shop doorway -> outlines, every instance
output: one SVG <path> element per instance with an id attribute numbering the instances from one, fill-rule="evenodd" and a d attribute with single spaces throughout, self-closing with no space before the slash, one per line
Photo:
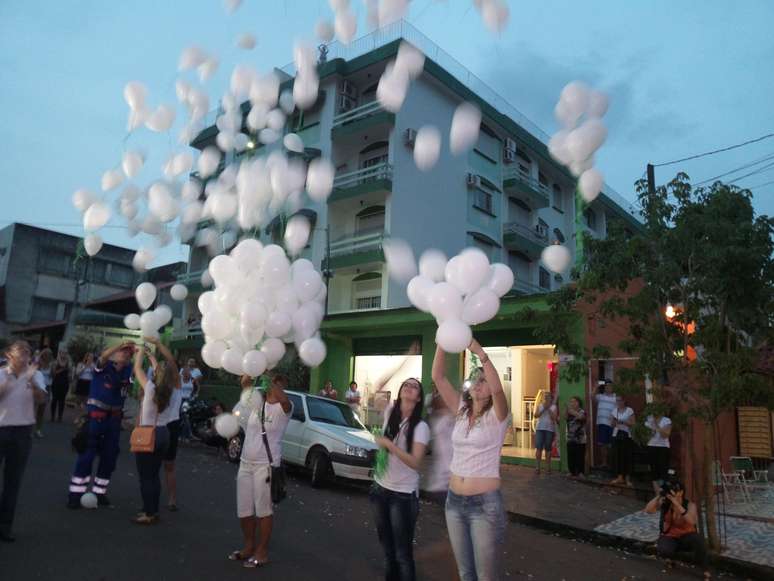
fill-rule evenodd
<path id="1" fill-rule="evenodd" d="M 422 381 L 422 355 L 355 355 L 354 360 L 354 379 L 358 384 L 361 395 L 360 420 L 369 427 L 376 426 L 382 427 L 383 412 L 388 403 L 396 398 L 401 384 L 406 379 L 412 377 Z M 379 383 L 392 374 L 395 374 L 386 384 L 386 391 L 376 394 Z M 426 394 L 430 386 L 423 384 Z"/>

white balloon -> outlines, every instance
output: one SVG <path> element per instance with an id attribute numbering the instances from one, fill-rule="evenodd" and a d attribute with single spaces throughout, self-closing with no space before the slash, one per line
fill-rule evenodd
<path id="1" fill-rule="evenodd" d="M 445 269 L 448 261 L 446 256 L 442 251 L 435 249 L 429 249 L 423 252 L 419 260 L 419 273 L 433 282 L 439 282 L 444 280 L 445 276 Z"/>
<path id="2" fill-rule="evenodd" d="M 91 492 L 85 492 L 80 498 L 80 503 L 83 508 L 88 509 L 96 509 L 98 506 L 98 499 L 95 493 Z"/>
<path id="3" fill-rule="evenodd" d="M 270 108 L 277 104 L 280 80 L 276 73 L 271 72 L 264 76 L 261 76 L 255 79 L 251 86 L 249 97 L 254 106 L 259 102 L 263 102 Z"/>
<path id="4" fill-rule="evenodd" d="M 224 0 L 224 5 L 225 9 L 228 14 L 233 14 L 240 6 L 243 0 Z"/>
<path id="5" fill-rule="evenodd" d="M 233 323 L 229 315 L 217 309 L 214 309 L 202 315 L 201 324 L 201 328 L 207 339 L 216 341 L 225 339 L 231 335 L 234 327 Z"/>
<path id="6" fill-rule="evenodd" d="M 305 340 L 299 347 L 299 356 L 303 363 L 310 367 L 318 367 L 324 360 L 327 354 L 325 344 L 319 337 L 313 337 Z"/>
<path id="7" fill-rule="evenodd" d="M 290 278 L 290 264 L 283 251 L 282 255 L 268 255 L 264 252 L 262 259 L 262 273 L 267 286 L 274 288 L 278 288 L 286 285 Z"/>
<path id="8" fill-rule="evenodd" d="M 202 217 L 203 206 L 201 203 L 194 201 L 185 206 L 180 213 L 181 222 L 185 225 L 194 225 L 200 221 Z"/>
<path id="9" fill-rule="evenodd" d="M 493 319 L 498 312 L 500 305 L 500 301 L 497 295 L 491 290 L 487 288 L 482 288 L 465 298 L 463 305 L 461 318 L 463 322 L 469 325 L 477 325 Z"/>
<path id="10" fill-rule="evenodd" d="M 201 153 L 197 161 L 197 168 L 202 179 L 209 177 L 216 171 L 221 159 L 221 153 L 215 146 L 209 146 Z"/>
<path id="11" fill-rule="evenodd" d="M 287 334 L 292 328 L 292 322 L 291 318 L 287 313 L 279 312 L 272 312 L 267 317 L 265 325 L 265 332 L 268 337 L 273 338 L 281 337 Z"/>
<path id="12" fill-rule="evenodd" d="M 296 255 L 302 251 L 308 242 L 311 231 L 311 225 L 309 221 L 305 216 L 299 214 L 290 218 L 285 228 L 284 241 L 285 247 L 290 255 Z"/>
<path id="13" fill-rule="evenodd" d="M 256 38 L 253 34 L 249 33 L 243 33 L 237 38 L 236 45 L 240 48 L 246 50 L 252 50 L 256 45 Z"/>
<path id="14" fill-rule="evenodd" d="M 124 325 L 127 329 L 132 330 L 138 330 L 140 327 L 140 318 L 139 314 L 133 313 L 124 316 Z"/>
<path id="15" fill-rule="evenodd" d="M 286 116 L 284 112 L 280 109 L 272 109 L 267 116 L 267 127 L 272 130 L 279 133 L 281 132 L 286 122 Z"/>
<path id="16" fill-rule="evenodd" d="M 145 336 L 152 336 L 158 329 L 160 325 L 158 319 L 153 311 L 145 311 L 140 317 L 140 329 L 144 337 Z"/>
<path id="17" fill-rule="evenodd" d="M 127 123 L 127 131 L 131 132 L 137 129 L 142 126 L 150 115 L 150 111 L 144 108 L 139 109 L 134 109 L 130 111 Z"/>
<path id="18" fill-rule="evenodd" d="M 399 282 L 406 282 L 417 274 L 417 267 L 413 251 L 410 245 L 403 240 L 394 238 L 384 242 L 383 247 L 384 252 L 390 277 Z"/>
<path id="19" fill-rule="evenodd" d="M 331 9 L 336 13 L 348 9 L 350 4 L 350 0 L 329 0 L 329 4 Z"/>
<path id="20" fill-rule="evenodd" d="M 304 110 L 308 109 L 317 102 L 319 95 L 319 79 L 314 69 L 299 75 L 295 78 L 293 85 L 293 99 L 295 104 L 299 109 Z"/>
<path id="21" fill-rule="evenodd" d="M 233 258 L 227 255 L 218 255 L 211 260 L 208 266 L 209 272 L 216 284 L 220 286 L 226 286 L 237 280 L 239 275 L 236 262 Z"/>
<path id="22" fill-rule="evenodd" d="M 201 284 L 204 288 L 208 288 L 213 286 L 214 282 L 211 275 L 207 269 L 202 272 L 200 279 Z"/>
<path id="23" fill-rule="evenodd" d="M 202 360 L 210 367 L 216 369 L 221 368 L 221 358 L 227 347 L 226 343 L 222 341 L 213 341 L 211 342 L 206 342 L 201 350 Z"/>
<path id="24" fill-rule="evenodd" d="M 182 301 L 186 298 L 188 294 L 188 290 L 186 286 L 178 283 L 173 285 L 170 291 L 170 294 L 173 300 Z"/>
<path id="25" fill-rule="evenodd" d="M 464 250 L 460 253 L 459 272 L 459 278 L 456 285 L 466 295 L 473 292 L 482 286 L 490 274 L 490 266 L 488 258 L 484 252 L 480 249 L 471 247 Z"/>
<path id="26" fill-rule="evenodd" d="M 595 90 L 590 90 L 588 98 L 588 103 L 586 113 L 590 118 L 602 118 L 607 112 L 609 105 L 609 97 L 603 92 Z"/>
<path id="27" fill-rule="evenodd" d="M 334 23 L 334 29 L 339 41 L 346 45 L 350 43 L 354 39 L 357 29 L 357 19 L 355 14 L 347 9 L 337 12 Z"/>
<path id="28" fill-rule="evenodd" d="M 143 108 L 147 94 L 147 89 L 144 84 L 138 81 L 130 81 L 125 85 L 123 93 L 126 102 L 132 110 L 138 110 Z"/>
<path id="29" fill-rule="evenodd" d="M 195 180 L 189 180 L 182 185 L 181 192 L 181 197 L 182 201 L 189 202 L 197 201 L 202 193 L 201 183 Z"/>
<path id="30" fill-rule="evenodd" d="M 410 78 L 414 79 L 421 75 L 424 67 L 425 59 L 425 55 L 416 47 L 406 41 L 402 41 L 399 47 L 396 59 L 396 66 L 405 70 Z"/>
<path id="31" fill-rule="evenodd" d="M 578 178 L 586 171 L 594 167 L 594 158 L 593 156 L 584 160 L 578 161 L 573 161 L 569 164 L 569 168 L 571 172 L 574 176 Z"/>
<path id="32" fill-rule="evenodd" d="M 165 132 L 171 127 L 174 122 L 176 115 L 174 107 L 167 105 L 160 105 L 157 109 L 152 112 L 146 120 L 145 124 L 147 128 L 155 132 Z"/>
<path id="33" fill-rule="evenodd" d="M 83 221 L 85 230 L 90 231 L 95 231 L 103 227 L 109 220 L 111 216 L 111 211 L 109 207 L 105 202 L 98 201 L 91 204 L 84 213 Z"/>
<path id="34" fill-rule="evenodd" d="M 267 338 L 263 343 L 260 349 L 266 356 L 269 368 L 270 368 L 277 364 L 283 357 L 286 349 L 284 344 L 279 338 Z"/>
<path id="35" fill-rule="evenodd" d="M 466 285 L 461 273 L 461 268 L 462 260 L 460 255 L 456 255 L 448 261 L 445 270 L 445 280 L 456 287 L 461 293 Z"/>
<path id="36" fill-rule="evenodd" d="M 321 19 L 316 23 L 315 28 L 315 34 L 318 39 L 322 42 L 327 43 L 333 40 L 335 34 L 335 30 L 333 24 L 326 20 Z"/>
<path id="37" fill-rule="evenodd" d="M 258 137 L 260 143 L 267 145 L 275 142 L 280 138 L 280 133 L 270 128 L 265 128 L 260 131 Z"/>
<path id="38" fill-rule="evenodd" d="M 590 119 L 569 133 L 566 139 L 566 147 L 571 156 L 574 161 L 581 161 L 590 158 L 605 141 L 607 134 L 607 130 L 603 122 L 599 119 Z"/>
<path id="39" fill-rule="evenodd" d="M 157 295 L 157 289 L 151 282 L 143 282 L 136 287 L 135 296 L 139 307 L 143 310 L 147 310 L 153 303 Z"/>
<path id="40" fill-rule="evenodd" d="M 112 169 L 105 172 L 104 173 L 101 180 L 101 187 L 103 191 L 109 191 L 114 189 L 122 183 L 124 178 L 123 174 L 117 169 Z"/>
<path id="41" fill-rule="evenodd" d="M 439 322 L 449 319 L 457 319 L 461 316 L 463 302 L 460 291 L 453 285 L 447 282 L 442 282 L 434 285 L 427 294 L 427 305 L 430 311 Z"/>
<path id="42" fill-rule="evenodd" d="M 292 114 L 295 108 L 292 90 L 286 89 L 282 91 L 279 97 L 278 102 L 281 109 L 286 115 Z"/>
<path id="43" fill-rule="evenodd" d="M 243 306 L 240 317 L 243 324 L 253 328 L 258 328 L 263 326 L 267 317 L 267 313 L 266 309 L 262 303 L 255 301 L 250 301 Z"/>
<path id="44" fill-rule="evenodd" d="M 489 30 L 494 33 L 500 33 L 506 27 L 509 17 L 509 9 L 506 3 L 502 0 L 484 0 L 482 8 L 482 19 Z"/>
<path id="45" fill-rule="evenodd" d="M 441 143 L 441 132 L 434 126 L 427 125 L 422 127 L 418 130 L 416 135 L 413 153 L 416 167 L 422 171 L 428 171 L 434 167 L 438 160 L 440 155 Z"/>
<path id="46" fill-rule="evenodd" d="M 213 291 L 204 291 L 199 297 L 197 301 L 197 305 L 200 313 L 205 314 L 215 309 L 215 297 Z"/>
<path id="47" fill-rule="evenodd" d="M 235 375 L 241 375 L 244 371 L 242 363 L 244 352 L 237 348 L 233 347 L 225 351 L 221 359 L 221 366 L 227 371 Z"/>
<path id="48" fill-rule="evenodd" d="M 193 69 L 202 64 L 207 58 L 206 54 L 202 49 L 194 45 L 186 48 L 181 52 L 178 66 L 178 70 L 183 71 Z"/>
<path id="49" fill-rule="evenodd" d="M 579 180 L 579 189 L 584 200 L 589 203 L 597 198 L 602 189 L 604 180 L 602 174 L 594 167 L 583 172 Z"/>
<path id="50" fill-rule="evenodd" d="M 292 317 L 293 313 L 299 308 L 299 301 L 298 296 L 292 286 L 285 286 L 276 290 L 275 295 L 275 308 L 274 310 L 288 314 Z"/>
<path id="51" fill-rule="evenodd" d="M 227 440 L 229 440 L 239 434 L 240 428 L 239 421 L 237 417 L 230 413 L 223 413 L 216 417 L 214 423 L 215 428 L 218 435 Z"/>
<path id="52" fill-rule="evenodd" d="M 96 195 L 89 191 L 84 189 L 80 189 L 75 191 L 72 197 L 72 201 L 75 208 L 82 212 L 86 211 L 95 201 L 97 199 Z"/>
<path id="53" fill-rule="evenodd" d="M 561 104 L 560 109 L 563 113 L 562 120 L 566 127 L 573 127 L 588 108 L 590 88 L 584 83 L 580 81 L 572 81 L 565 86 L 561 92 L 559 101 Z"/>
<path id="54" fill-rule="evenodd" d="M 201 82 L 205 82 L 211 78 L 215 73 L 219 65 L 219 61 L 217 57 L 213 56 L 210 56 L 201 64 L 197 68 L 199 76 Z"/>
<path id="55" fill-rule="evenodd" d="M 164 223 L 170 222 L 176 218 L 179 212 L 179 204 L 170 191 L 166 184 L 160 182 L 156 182 L 148 189 L 148 209 L 158 220 Z"/>
<path id="56" fill-rule="evenodd" d="M 497 297 L 501 297 L 508 293 L 513 286 L 514 280 L 514 274 L 510 267 L 501 263 L 496 263 L 491 265 L 490 270 L 490 275 L 484 286 L 493 291 Z"/>
<path id="57" fill-rule="evenodd" d="M 436 342 L 445 352 L 452 353 L 461 353 L 469 346 L 472 339 L 472 333 L 470 327 L 458 319 L 448 319 L 440 324 L 436 333 Z"/>
<path id="58" fill-rule="evenodd" d="M 253 377 L 257 377 L 264 373 L 267 367 L 267 360 L 265 354 L 257 350 L 251 350 L 244 354 L 242 363 L 245 373 Z"/>
<path id="59" fill-rule="evenodd" d="M 312 303 L 307 303 L 298 309 L 292 316 L 292 327 L 295 340 L 302 342 L 310 338 L 316 334 L 319 328 L 320 321 L 318 318 L 318 312 L 315 307 L 318 305 Z"/>
<path id="60" fill-rule="evenodd" d="M 161 304 L 154 310 L 154 314 L 160 327 L 165 325 L 171 321 L 173 316 L 172 310 L 169 306 Z"/>
<path id="61" fill-rule="evenodd" d="M 572 155 L 567 148 L 567 136 L 569 135 L 569 131 L 565 130 L 560 130 L 549 139 L 548 148 L 550 154 L 555 160 L 564 165 L 569 165 L 573 160 Z"/>
<path id="62" fill-rule="evenodd" d="M 306 187 L 310 198 L 315 201 L 321 202 L 326 201 L 332 190 L 335 174 L 335 169 L 330 160 L 323 158 L 316 158 L 310 162 L 307 175 Z"/>
<path id="63" fill-rule="evenodd" d="M 478 140 L 482 116 L 479 108 L 475 105 L 468 102 L 464 102 L 457 107 L 453 116 L 450 132 L 450 150 L 453 155 L 458 155 L 466 152 L 472 148 Z"/>
<path id="64" fill-rule="evenodd" d="M 97 254 L 102 247 L 103 242 L 100 236 L 96 234 L 88 234 L 84 239 L 84 247 L 86 252 L 89 256 L 93 256 Z"/>
<path id="65" fill-rule="evenodd" d="M 409 78 L 408 73 L 405 69 L 394 66 L 394 63 L 389 63 L 385 71 L 380 78 L 377 86 L 376 97 L 383 108 L 390 112 L 397 113 L 400 109 L 405 99 L 409 86 Z"/>
<path id="66" fill-rule="evenodd" d="M 283 143 L 286 149 L 298 153 L 304 153 L 304 146 L 303 142 L 299 136 L 295 133 L 290 133 L 285 135 L 283 139 Z"/>
<path id="67" fill-rule="evenodd" d="M 548 269 L 556 273 L 561 273 L 565 271 L 570 264 L 572 259 L 570 251 L 565 246 L 558 244 L 553 244 L 546 247 L 542 252 L 541 259 Z"/>
<path id="68" fill-rule="evenodd" d="M 153 253 L 149 250 L 145 248 L 140 248 L 135 254 L 132 261 L 133 267 L 137 272 L 143 272 L 147 270 L 149 264 L 153 261 L 155 257 Z"/>
<path id="69" fill-rule="evenodd" d="M 320 286 L 323 284 L 320 274 L 314 270 L 304 270 L 293 276 L 293 287 L 297 295 L 301 302 L 307 302 L 312 300 L 316 297 L 320 290 Z"/>
<path id="70" fill-rule="evenodd" d="M 144 165 L 144 158 L 143 154 L 137 151 L 126 151 L 122 157 L 122 169 L 127 177 L 132 178 L 136 176 Z"/>
<path id="71" fill-rule="evenodd" d="M 308 270 L 314 270 L 314 264 L 309 260 L 305 258 L 297 258 L 291 265 L 291 276 L 294 280 L 300 272 Z"/>
<path id="72" fill-rule="evenodd" d="M 434 286 L 434 282 L 430 279 L 423 275 L 419 275 L 412 278 L 409 282 L 407 288 L 407 294 L 410 301 L 416 308 L 424 312 L 430 312 L 430 309 L 428 300 L 430 291 Z"/>
<path id="73" fill-rule="evenodd" d="M 263 244 L 259 241 L 253 238 L 245 238 L 237 244 L 237 246 L 230 252 L 231 256 L 236 262 L 239 268 L 246 272 L 258 269 L 260 267 L 263 248 Z"/>

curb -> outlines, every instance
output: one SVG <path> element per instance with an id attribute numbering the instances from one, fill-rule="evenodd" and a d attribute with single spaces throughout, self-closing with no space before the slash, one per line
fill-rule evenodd
<path id="1" fill-rule="evenodd" d="M 601 546 L 622 548 L 632 553 L 642 555 L 655 555 L 655 548 L 653 543 L 635 540 L 548 520 L 507 510 L 509 521 L 554 534 L 563 538 L 572 539 L 577 539 L 594 543 Z M 709 553 L 710 564 L 715 568 L 739 576 L 751 579 L 758 579 L 768 581 L 774 578 L 774 568 Z M 678 561 L 685 564 L 693 564 L 682 558 L 674 558 L 673 561 Z"/>

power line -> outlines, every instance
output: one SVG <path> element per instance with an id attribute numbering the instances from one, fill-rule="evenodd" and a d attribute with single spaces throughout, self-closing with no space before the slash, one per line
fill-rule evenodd
<path id="1" fill-rule="evenodd" d="M 774 158 L 774 153 L 771 153 L 757 160 L 743 165 L 724 173 L 718 175 L 711 178 L 706 179 L 695 184 L 697 186 L 705 184 L 709 182 L 713 182 L 718 179 L 748 168 L 763 162 Z"/>
<path id="2" fill-rule="evenodd" d="M 774 162 L 772 162 L 754 171 L 744 175 L 731 181 L 730 183 L 733 184 L 741 180 L 751 176 L 756 175 L 763 172 L 768 171 L 772 168 L 774 168 Z"/>
<path id="3" fill-rule="evenodd" d="M 763 187 L 769 185 L 774 184 L 774 180 L 770 180 L 772 181 L 765 182 L 761 184 L 758 184 L 754 186 L 749 186 L 743 189 L 745 189 L 751 190 Z"/>
<path id="4" fill-rule="evenodd" d="M 745 142 L 722 148 L 699 154 L 694 155 L 672 161 L 656 164 L 654 164 L 654 167 L 661 167 L 675 164 L 711 155 L 731 150 L 764 140 L 769 138 L 774 137 L 774 133 L 770 133 L 760 137 L 746 141 Z"/>

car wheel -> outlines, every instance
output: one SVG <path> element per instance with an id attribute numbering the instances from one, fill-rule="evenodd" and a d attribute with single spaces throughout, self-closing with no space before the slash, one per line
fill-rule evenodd
<path id="1" fill-rule="evenodd" d="M 330 477 L 331 469 L 331 464 L 328 455 L 321 451 L 315 451 L 310 459 L 311 477 L 311 483 L 313 487 L 318 488 L 324 486 Z"/>
<path id="2" fill-rule="evenodd" d="M 227 457 L 229 462 L 234 463 L 239 463 L 241 457 L 241 453 L 243 444 L 243 436 L 241 433 L 229 439 L 227 446 Z"/>

